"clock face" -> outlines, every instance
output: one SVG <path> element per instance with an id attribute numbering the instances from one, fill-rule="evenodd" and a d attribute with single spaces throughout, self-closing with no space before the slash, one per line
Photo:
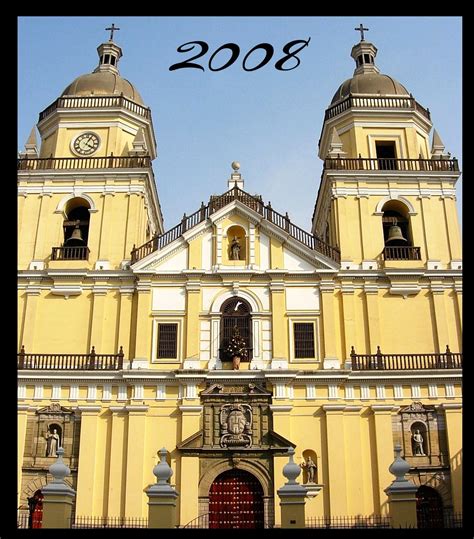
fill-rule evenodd
<path id="1" fill-rule="evenodd" d="M 87 132 L 78 136 L 74 139 L 72 144 L 72 148 L 75 153 L 79 155 L 84 156 L 90 155 L 96 152 L 99 147 L 100 139 L 98 135 L 92 132 Z"/>

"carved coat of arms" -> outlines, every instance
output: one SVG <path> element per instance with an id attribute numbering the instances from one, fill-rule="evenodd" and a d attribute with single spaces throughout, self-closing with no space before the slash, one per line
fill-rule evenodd
<path id="1" fill-rule="evenodd" d="M 220 416 L 221 435 L 220 442 L 221 447 L 250 447 L 252 444 L 252 413 L 251 406 L 247 404 L 226 404 L 221 407 Z"/>

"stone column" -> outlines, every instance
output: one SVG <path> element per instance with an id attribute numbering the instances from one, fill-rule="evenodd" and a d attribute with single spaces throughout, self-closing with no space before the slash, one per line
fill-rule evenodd
<path id="1" fill-rule="evenodd" d="M 177 491 L 169 485 L 168 481 L 173 474 L 172 470 L 166 461 L 167 449 L 163 447 L 158 453 L 161 462 L 154 467 L 153 472 L 157 479 L 157 483 L 148 488 L 146 493 L 149 499 L 148 504 L 149 508 L 148 517 L 148 528 L 172 528 L 176 527 L 176 503 L 179 495 Z"/>
<path id="2" fill-rule="evenodd" d="M 289 458 L 289 462 L 283 467 L 283 474 L 288 481 L 284 486 L 278 489 L 277 493 L 280 499 L 281 515 L 281 528 L 305 528 L 305 508 L 307 489 L 303 486 L 296 482 L 296 478 L 301 474 L 301 468 L 293 461 L 294 450 L 291 446 L 288 450 Z"/>
<path id="3" fill-rule="evenodd" d="M 409 471 L 410 466 L 405 460 L 400 457 L 401 450 L 401 446 L 397 445 L 394 450 L 395 454 L 395 459 L 389 468 L 390 473 L 397 477 L 385 491 L 388 497 L 390 515 L 392 528 L 417 528 L 416 497 L 417 486 L 405 478 L 405 474 Z"/>
<path id="4" fill-rule="evenodd" d="M 71 528 L 71 521 L 72 507 L 75 496 L 75 491 L 63 480 L 71 473 L 69 468 L 65 465 L 62 459 L 64 452 L 63 448 L 59 447 L 57 451 L 58 456 L 56 462 L 49 467 L 49 471 L 53 477 L 53 481 L 49 483 L 42 489 L 43 498 L 43 513 L 42 528 Z"/>

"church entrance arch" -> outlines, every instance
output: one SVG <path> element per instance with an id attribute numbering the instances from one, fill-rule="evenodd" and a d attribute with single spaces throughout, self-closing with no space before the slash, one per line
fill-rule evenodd
<path id="1" fill-rule="evenodd" d="M 224 472 L 217 476 L 211 485 L 209 492 L 209 528 L 264 528 L 264 516 L 263 489 L 257 478 L 247 471 L 235 468 Z"/>

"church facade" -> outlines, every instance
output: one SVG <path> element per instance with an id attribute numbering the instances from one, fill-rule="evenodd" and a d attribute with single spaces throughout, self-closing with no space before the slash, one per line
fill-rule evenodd
<path id="1" fill-rule="evenodd" d="M 260 195 L 247 193 L 239 164 L 234 162 L 221 192 L 171 229 L 165 231 L 152 165 L 157 153 L 151 113 L 135 87 L 118 73 L 122 49 L 111 39 L 98 47 L 99 64 L 93 73 L 77 77 L 38 118 L 39 143 L 34 129 L 18 162 L 18 278 L 18 505 L 24 510 L 50 478 L 48 470 L 60 445 L 72 474 L 68 480 L 77 493 L 74 511 L 77 516 L 146 517 L 148 509 L 145 489 L 153 483 L 157 451 L 167 447 L 178 498 L 178 519 L 181 527 L 205 514 L 213 527 L 267 527 L 280 525 L 278 490 L 282 485 L 288 447 L 294 447 L 308 490 L 307 517 L 387 515 L 387 488 L 394 477 L 388 472 L 397 443 L 410 466 L 409 478 L 417 485 L 420 520 L 426 507 L 442 516 L 462 509 L 462 399 L 461 390 L 462 258 L 454 193 L 460 170 L 433 129 L 430 114 L 399 82 L 380 72 L 375 63 L 376 47 L 363 38 L 350 52 L 356 63 L 354 75 L 339 87 L 325 113 L 318 151 L 324 165 L 310 232 L 293 225 L 284 209 L 275 209 Z"/>

